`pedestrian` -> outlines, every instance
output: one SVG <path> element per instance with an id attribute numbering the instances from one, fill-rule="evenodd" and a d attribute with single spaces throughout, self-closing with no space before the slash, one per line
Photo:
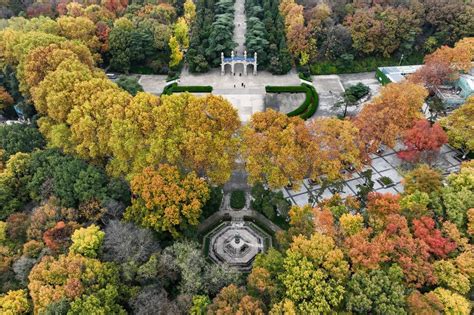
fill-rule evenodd
<path id="1" fill-rule="evenodd" d="M 234 88 L 236 88 L 236 85 L 234 83 Z"/>
<path id="2" fill-rule="evenodd" d="M 244 83 L 242 81 L 241 86 L 242 87 L 244 87 Z"/>
<path id="3" fill-rule="evenodd" d="M 243 73 L 239 73 L 240 78 L 242 74 Z"/>

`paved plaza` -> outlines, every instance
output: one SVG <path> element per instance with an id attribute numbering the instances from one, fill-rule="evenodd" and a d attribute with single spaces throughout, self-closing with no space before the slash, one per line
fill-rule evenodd
<path id="1" fill-rule="evenodd" d="M 199 85 L 209 85 L 213 87 L 213 94 L 222 96 L 229 100 L 239 112 L 239 115 L 242 121 L 247 122 L 252 114 L 265 110 L 265 86 L 270 85 L 300 85 L 300 80 L 294 70 L 285 75 L 277 76 L 265 71 L 261 71 L 255 76 L 250 73 L 246 76 L 243 73 L 243 69 L 239 70 L 240 65 L 236 65 L 236 75 L 234 76 L 228 73 L 222 76 L 219 69 L 214 69 L 206 73 L 200 74 L 193 74 L 184 69 L 180 79 L 180 85 L 188 86 Z"/>
<path id="2" fill-rule="evenodd" d="M 370 168 L 373 172 L 372 179 L 374 182 L 374 190 L 383 193 L 389 192 L 395 194 L 403 192 L 403 187 L 401 181 L 403 177 L 402 162 L 398 157 L 394 150 L 385 147 L 384 153 L 380 155 L 372 155 L 371 166 L 367 166 L 360 171 L 352 173 L 344 183 L 340 194 L 342 198 L 350 196 L 356 195 L 358 189 L 357 185 L 363 184 L 361 172 Z M 281 189 L 285 197 L 293 203 L 291 204 L 302 206 L 307 204 L 311 194 L 317 195 L 320 191 L 321 187 L 317 185 L 311 186 L 309 180 L 305 179 L 302 186 L 297 190 L 293 190 L 286 188 Z M 444 145 L 441 149 L 439 157 L 433 166 L 441 170 L 444 175 L 454 172 L 459 170 L 460 162 L 454 157 L 460 153 L 448 145 Z M 382 177 L 389 177 L 394 183 L 393 187 L 385 188 L 376 180 Z M 329 198 L 333 195 L 332 188 L 326 188 L 321 195 L 323 199 Z M 401 145 L 395 148 L 397 151 L 401 149 Z"/>
<path id="3" fill-rule="evenodd" d="M 231 102 L 238 111 L 242 121 L 247 122 L 253 113 L 264 111 L 267 107 L 287 113 L 299 106 L 304 101 L 304 94 L 267 94 L 264 86 L 271 85 L 277 86 L 294 85 L 300 85 L 301 81 L 294 69 L 285 75 L 274 75 L 266 71 L 261 71 L 255 76 L 250 73 L 245 76 L 241 65 L 236 65 L 236 76 L 226 73 L 223 77 L 218 69 L 213 69 L 207 73 L 199 74 L 190 73 L 185 67 L 179 80 L 179 84 L 184 86 L 209 85 L 213 87 L 213 94 L 222 96 Z M 362 82 L 370 87 L 372 96 L 377 95 L 381 87 L 375 78 L 375 74 L 371 72 L 358 74 L 313 76 L 313 83 L 319 95 L 319 107 L 314 117 L 333 117 L 343 110 L 335 110 L 333 106 L 347 87 Z M 166 76 L 156 75 L 142 75 L 139 82 L 146 91 L 157 95 L 161 94 L 166 84 Z M 350 108 L 348 115 L 355 115 L 363 106 L 356 108 Z"/>
<path id="4" fill-rule="evenodd" d="M 347 88 L 358 83 L 362 83 L 370 87 L 371 98 L 366 101 L 368 101 L 379 93 L 381 85 L 375 77 L 375 72 L 367 72 L 365 73 L 333 75 L 322 75 L 312 76 L 313 83 L 319 96 L 319 106 L 317 112 L 313 117 L 331 117 L 336 115 L 342 113 L 342 109 L 335 109 L 333 106 L 341 99 L 341 95 L 345 90 Z M 363 108 L 363 104 L 357 107 L 349 107 L 347 115 L 351 116 L 355 115 Z"/>

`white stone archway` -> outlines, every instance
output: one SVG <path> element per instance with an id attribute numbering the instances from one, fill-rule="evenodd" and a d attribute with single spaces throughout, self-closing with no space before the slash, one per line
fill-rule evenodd
<path id="1" fill-rule="evenodd" d="M 243 57 L 234 55 L 234 51 L 232 51 L 230 59 L 225 57 L 223 52 L 221 52 L 221 75 L 225 75 L 225 66 L 230 64 L 231 68 L 231 75 L 235 75 L 235 65 L 239 64 L 243 64 L 244 75 L 248 75 L 247 66 L 252 64 L 253 68 L 253 75 L 257 75 L 257 53 L 255 52 L 253 58 L 249 58 L 247 57 L 247 53 L 248 52 L 244 51 L 244 55 Z"/>

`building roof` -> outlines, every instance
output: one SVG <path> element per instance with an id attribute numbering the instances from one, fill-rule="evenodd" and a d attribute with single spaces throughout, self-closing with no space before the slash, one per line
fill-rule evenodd
<path id="1" fill-rule="evenodd" d="M 460 76 L 461 77 L 459 78 L 464 80 L 471 91 L 474 91 L 474 76 L 469 74 L 464 74 Z"/>
<path id="2" fill-rule="evenodd" d="M 387 77 L 389 79 L 393 82 L 397 83 L 402 81 L 406 76 L 406 75 L 411 74 L 417 71 L 423 65 L 410 65 L 406 66 L 401 66 L 383 67 L 379 67 L 380 71 L 382 71 Z"/>

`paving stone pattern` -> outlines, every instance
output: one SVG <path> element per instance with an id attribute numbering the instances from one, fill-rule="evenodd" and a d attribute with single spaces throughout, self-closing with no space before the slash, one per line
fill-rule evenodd
<path id="1" fill-rule="evenodd" d="M 395 194 L 403 192 L 403 187 L 401 183 L 403 176 L 401 170 L 402 161 L 397 156 L 395 151 L 386 147 L 384 153 L 380 156 L 376 155 L 372 155 L 372 162 L 370 166 L 367 166 L 359 172 L 352 173 L 348 179 L 344 182 L 342 192 L 340 195 L 344 198 L 351 195 L 356 195 L 358 189 L 357 186 L 363 183 L 361 172 L 370 168 L 373 172 L 372 179 L 374 182 L 374 190 L 382 193 L 389 192 Z M 293 190 L 286 188 L 281 189 L 285 197 L 293 203 L 291 204 L 302 206 L 307 204 L 311 193 L 316 194 L 320 193 L 321 187 L 317 185 L 311 186 L 307 178 L 298 190 Z M 458 171 L 461 163 L 454 157 L 460 153 L 448 145 L 444 145 L 440 151 L 440 154 L 433 166 L 442 170 L 444 175 Z M 395 185 L 388 188 L 383 188 L 377 179 L 385 176 L 391 178 Z M 322 195 L 322 198 L 329 198 L 334 194 L 327 187 Z M 394 149 L 400 150 L 400 145 Z"/>

